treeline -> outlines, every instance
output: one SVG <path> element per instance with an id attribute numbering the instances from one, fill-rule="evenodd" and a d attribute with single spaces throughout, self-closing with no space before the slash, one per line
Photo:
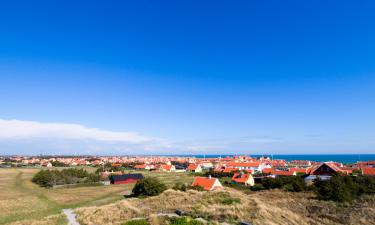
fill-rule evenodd
<path id="1" fill-rule="evenodd" d="M 41 170 L 37 173 L 36 173 L 32 179 L 32 181 L 42 187 L 48 187 L 46 188 L 52 187 L 56 185 L 75 184 L 82 183 L 92 183 L 99 182 L 101 177 L 97 174 L 89 173 L 83 169 L 69 168 L 70 169 L 56 170 Z"/>

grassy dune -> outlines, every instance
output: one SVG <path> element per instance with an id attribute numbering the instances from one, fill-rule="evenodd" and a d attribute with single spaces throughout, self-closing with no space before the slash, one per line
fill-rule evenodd
<path id="1" fill-rule="evenodd" d="M 202 217 L 214 222 L 228 222 L 233 224 L 237 221 L 246 221 L 251 222 L 255 225 L 324 225 L 328 224 L 333 225 L 347 224 L 356 225 L 368 225 L 375 224 L 375 197 L 365 197 L 354 203 L 345 205 L 316 200 L 310 193 L 290 193 L 278 190 L 272 190 L 248 194 L 232 189 L 226 189 L 225 191 L 203 192 L 199 192 L 191 190 L 187 192 L 168 190 L 158 196 L 142 199 L 132 198 L 107 205 L 98 207 L 85 207 L 77 209 L 78 218 L 83 225 L 119 225 L 132 218 L 146 217 L 152 225 L 161 225 L 155 218 L 158 213 L 170 213 L 177 209 L 181 209 L 191 215 Z M 226 204 L 228 198 L 235 199 L 240 199 L 240 203 L 236 201 L 230 204 Z"/>

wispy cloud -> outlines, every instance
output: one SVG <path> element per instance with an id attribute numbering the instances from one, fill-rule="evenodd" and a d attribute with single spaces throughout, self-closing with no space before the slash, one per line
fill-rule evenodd
<path id="1" fill-rule="evenodd" d="M 66 123 L 49 123 L 33 121 L 17 120 L 8 120 L 0 119 L 0 154 L 100 154 L 104 155 L 147 154 L 230 154 L 289 153 L 315 153 L 318 151 L 326 153 L 327 151 L 340 153 L 351 152 L 355 149 L 359 151 L 373 153 L 374 140 L 366 137 L 349 137 L 333 138 L 328 135 L 312 134 L 301 134 L 298 136 L 289 137 L 268 135 L 251 135 L 240 137 L 229 137 L 206 139 L 184 140 L 178 141 L 144 135 L 136 132 L 121 132 L 89 127 L 80 124 Z"/>
<path id="2" fill-rule="evenodd" d="M 160 138 L 143 135 L 136 132 L 119 132 L 96 128 L 88 127 L 80 124 L 66 123 L 50 123 L 34 121 L 16 120 L 8 120 L 0 119 L 0 150 L 8 150 L 7 154 L 16 153 L 23 153 L 32 154 L 39 153 L 52 154 L 56 153 L 63 154 L 79 153 L 86 154 L 180 154 L 225 153 L 230 149 L 236 150 L 245 149 L 248 147 L 261 146 L 268 143 L 280 142 L 280 139 L 267 136 L 257 136 L 206 139 L 188 140 L 177 142 Z"/>
<path id="3" fill-rule="evenodd" d="M 21 139 L 44 138 L 71 139 L 71 140 L 84 139 L 89 139 L 97 141 L 104 141 L 123 142 L 133 144 L 142 144 L 163 142 L 163 139 L 140 135 L 135 132 L 117 132 L 95 128 L 90 128 L 79 124 L 63 123 L 44 123 L 32 121 L 12 120 L 6 120 L 0 119 L 0 139 Z"/>
<path id="4" fill-rule="evenodd" d="M 136 132 L 119 132 L 95 128 L 91 128 L 80 124 L 66 123 L 47 123 L 34 121 L 14 120 L 8 120 L 0 119 L 0 154 L 37 154 L 41 153 L 46 154 L 147 154 L 153 152 L 162 152 L 169 149 L 172 145 L 164 139 L 139 134 Z"/>

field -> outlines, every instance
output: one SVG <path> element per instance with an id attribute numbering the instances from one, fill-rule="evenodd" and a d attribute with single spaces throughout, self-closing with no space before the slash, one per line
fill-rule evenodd
<path id="1" fill-rule="evenodd" d="M 61 210 L 65 208 L 74 208 L 86 206 L 98 206 L 108 204 L 123 199 L 122 192 L 128 190 L 132 190 L 133 184 L 122 185 L 96 186 L 60 188 L 45 189 L 34 184 L 30 181 L 34 174 L 40 170 L 36 168 L 11 168 L 9 169 L 0 169 L 0 224 L 9 224 L 16 221 L 31 220 L 43 220 L 47 224 L 66 224 L 65 218 L 61 214 Z M 184 182 L 190 182 L 193 178 L 185 174 L 171 173 L 141 172 L 147 176 L 159 177 L 164 182 L 170 186 L 179 181 Z M 86 168 L 92 172 L 95 168 Z"/>

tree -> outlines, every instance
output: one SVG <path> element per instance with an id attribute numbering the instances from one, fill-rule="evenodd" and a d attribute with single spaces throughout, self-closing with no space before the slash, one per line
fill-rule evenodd
<path id="1" fill-rule="evenodd" d="M 139 196 L 154 196 L 158 195 L 163 192 L 166 188 L 165 184 L 161 183 L 157 178 L 150 177 L 146 177 L 146 178 L 139 180 L 137 182 L 134 187 L 132 191 L 134 196 L 138 197 Z"/>

